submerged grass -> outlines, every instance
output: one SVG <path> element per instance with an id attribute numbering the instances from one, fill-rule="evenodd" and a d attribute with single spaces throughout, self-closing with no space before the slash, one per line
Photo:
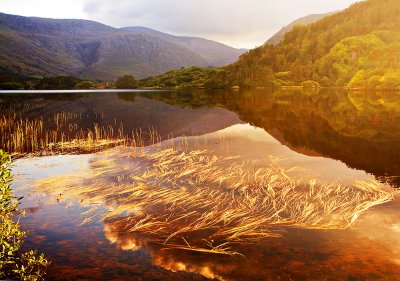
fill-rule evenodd
<path id="1" fill-rule="evenodd" d="M 357 182 L 349 186 L 337 184 L 321 184 L 314 180 L 308 181 L 290 178 L 286 170 L 265 165 L 261 168 L 252 168 L 232 157 L 209 156 L 206 151 L 195 150 L 189 152 L 176 148 L 141 150 L 129 148 L 119 148 L 108 152 L 98 154 L 99 159 L 91 163 L 90 174 L 78 176 L 67 175 L 38 182 L 36 188 L 58 199 L 60 194 L 64 194 L 65 198 L 75 199 L 90 207 L 86 214 L 85 222 L 89 222 L 98 216 L 97 204 L 104 204 L 108 210 L 102 214 L 102 219 L 116 226 L 120 231 L 145 235 L 148 243 L 156 243 L 167 249 L 171 248 L 210 253 L 233 255 L 239 254 L 232 249 L 236 243 L 254 243 L 263 238 L 280 236 L 284 227 L 297 227 L 311 229 L 343 229 L 352 226 L 361 215 L 372 207 L 392 200 L 395 192 L 374 181 Z"/>
<path id="2" fill-rule="evenodd" d="M 99 205 L 105 205 L 107 210 L 101 214 L 103 220 L 116 226 L 121 232 L 134 233 L 146 236 L 146 242 L 159 244 L 166 249 L 179 249 L 199 252 L 232 255 L 238 254 L 233 247 L 237 243 L 254 243 L 263 238 L 280 236 L 284 227 L 296 227 L 312 229 L 335 229 L 348 228 L 356 222 L 360 215 L 372 207 L 392 200 L 395 192 L 374 181 L 357 182 L 350 186 L 318 183 L 314 180 L 307 181 L 291 178 L 288 171 L 270 165 L 258 165 L 256 169 L 248 163 L 242 163 L 233 157 L 210 156 L 207 151 L 197 150 L 188 151 L 187 139 L 183 137 L 180 144 L 185 150 L 176 146 L 173 139 L 169 139 L 162 149 L 161 138 L 154 129 L 125 132 L 124 127 L 115 120 L 114 125 L 103 126 L 95 122 L 90 128 L 82 129 L 77 125 L 82 116 L 76 113 L 60 112 L 46 119 L 24 119 L 13 112 L 0 117 L 0 146 L 15 154 L 35 153 L 44 154 L 97 151 L 119 145 L 123 147 L 98 154 L 99 159 L 91 163 L 90 174 L 64 176 L 49 178 L 37 183 L 38 190 L 50 194 L 57 202 L 65 198 L 73 198 L 90 207 L 84 213 L 83 223 L 89 223 L 99 217 Z M 145 147 L 153 143 L 152 149 Z"/>

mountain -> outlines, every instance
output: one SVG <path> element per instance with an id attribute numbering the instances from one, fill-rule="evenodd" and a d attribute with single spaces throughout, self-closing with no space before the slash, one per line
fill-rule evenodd
<path id="1" fill-rule="evenodd" d="M 267 44 L 252 50 L 241 56 L 239 60 L 225 69 L 229 74 L 227 85 L 239 85 L 245 87 L 281 85 L 299 85 L 303 83 L 313 85 L 317 82 L 324 86 L 346 86 L 352 88 L 363 88 L 385 90 L 391 90 L 400 89 L 400 0 L 368 0 L 351 5 L 348 9 L 324 18 L 308 25 L 296 25 L 276 46 Z"/>
<path id="2" fill-rule="evenodd" d="M 283 38 L 286 33 L 292 30 L 295 26 L 299 24 L 303 24 L 306 25 L 317 21 L 325 17 L 335 13 L 336 12 L 331 12 L 333 13 L 317 14 L 312 14 L 298 19 L 292 22 L 288 25 L 284 27 L 270 38 L 265 44 L 271 44 L 275 45 L 279 43 Z"/>
<path id="3" fill-rule="evenodd" d="M 235 49 L 224 44 L 209 40 L 197 37 L 177 36 L 172 35 L 164 33 L 151 29 L 144 27 L 137 26 L 133 27 L 126 27 L 121 29 L 131 31 L 137 32 L 141 34 L 145 34 L 155 36 L 186 48 L 197 54 L 198 54 L 204 58 L 208 61 L 210 66 L 222 66 L 231 63 L 235 62 L 241 54 L 247 51 L 247 49 Z"/>
<path id="4" fill-rule="evenodd" d="M 199 38 L 183 37 L 178 37 L 143 28 L 139 29 L 129 28 L 117 29 L 94 21 L 65 19 L 53 19 L 17 16 L 0 13 L 0 72 L 23 76 L 45 76 L 72 75 L 90 79 L 111 81 L 124 74 L 132 74 L 139 78 L 155 75 L 169 70 L 193 65 L 205 67 L 212 66 L 220 66 L 235 61 L 244 51 L 211 41 Z"/>

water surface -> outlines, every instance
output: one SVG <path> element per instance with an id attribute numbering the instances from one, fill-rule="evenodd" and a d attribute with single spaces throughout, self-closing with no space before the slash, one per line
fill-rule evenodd
<path id="1" fill-rule="evenodd" d="M 172 143 L 185 149 L 206 151 L 207 155 L 221 157 L 235 157 L 233 161 L 252 169 L 267 165 L 273 165 L 288 171 L 289 176 L 307 181 L 315 179 L 322 183 L 350 185 L 358 180 L 376 180 L 395 187 L 399 184 L 400 158 L 400 110 L 397 93 L 362 93 L 326 90 L 317 92 L 256 90 L 248 91 L 203 91 L 173 92 L 10 94 L 0 95 L 2 109 L 12 110 L 31 120 L 42 117 L 51 127 L 54 114 L 68 112 L 76 114 L 72 121 L 80 127 L 89 128 L 96 122 L 103 125 L 122 124 L 126 133 L 138 129 L 152 128 L 160 135 L 163 147 Z M 126 231 L 120 221 L 134 215 L 126 214 L 104 222 L 101 217 L 110 210 L 110 202 L 98 202 L 98 214 L 84 224 L 82 214 L 90 208 L 90 199 L 81 197 L 79 192 L 68 190 L 63 181 L 51 191 L 34 188 L 38 181 L 58 176 L 76 176 L 85 186 L 85 178 L 98 172 L 96 164 L 100 160 L 120 161 L 119 170 L 94 179 L 117 185 L 123 176 L 129 176 L 130 167 L 141 164 L 123 157 L 124 148 L 116 147 L 92 154 L 52 156 L 18 159 L 14 168 L 16 193 L 25 196 L 21 206 L 29 212 L 22 222 L 24 227 L 33 231 L 27 241 L 27 246 L 36 248 L 47 255 L 52 262 L 49 271 L 49 279 L 60 280 L 83 279 L 92 280 L 200 280 L 211 278 L 227 280 L 397 280 L 400 272 L 400 242 L 398 238 L 400 222 L 397 215 L 399 200 L 375 207 L 363 214 L 351 229 L 331 229 L 321 230 L 292 227 L 280 229 L 281 237 L 266 238 L 250 244 L 236 244 L 233 249 L 244 256 L 214 255 L 182 250 L 164 249 L 160 245 L 147 243 L 149 237 Z M 156 142 L 147 148 L 157 147 Z"/>

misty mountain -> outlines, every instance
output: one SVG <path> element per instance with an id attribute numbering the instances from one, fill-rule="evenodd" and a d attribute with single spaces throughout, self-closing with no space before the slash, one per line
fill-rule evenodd
<path id="1" fill-rule="evenodd" d="M 41 76 L 72 75 L 95 80 L 114 80 L 118 77 L 125 74 L 134 74 L 138 79 L 162 73 L 169 70 L 193 65 L 205 67 L 210 66 L 221 66 L 235 61 L 245 50 L 240 50 L 212 41 L 200 38 L 175 36 L 144 28 L 127 28 L 117 29 L 94 21 L 66 19 L 53 19 L 17 16 L 0 13 L 0 72 L 25 76 Z"/>

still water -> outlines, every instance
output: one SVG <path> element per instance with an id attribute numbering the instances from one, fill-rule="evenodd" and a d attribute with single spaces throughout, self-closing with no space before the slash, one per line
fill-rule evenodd
<path id="1" fill-rule="evenodd" d="M 387 188 L 397 188 L 400 183 L 400 93 L 365 93 L 324 90 L 317 92 L 256 90 L 248 91 L 200 91 L 177 92 L 1 94 L 0 101 L 1 110 L 13 111 L 25 118 L 32 120 L 42 117 L 49 127 L 54 126 L 53 117 L 59 112 L 70 113 L 73 123 L 80 128 L 92 128 L 94 123 L 104 126 L 123 124 L 123 131 L 147 130 L 156 131 L 159 137 L 138 150 L 122 146 L 113 147 L 89 154 L 24 157 L 17 160 L 13 169 L 15 178 L 14 185 L 17 194 L 23 196 L 22 207 L 27 210 L 27 215 L 22 221 L 23 226 L 32 232 L 25 244 L 45 253 L 51 262 L 47 276 L 49 280 L 202 280 L 210 279 L 229 280 L 400 280 L 400 219 L 398 215 L 400 201 L 394 193 L 394 200 L 374 206 L 347 219 L 346 212 L 335 210 L 330 213 L 317 213 L 314 228 L 309 221 L 278 224 L 269 230 L 273 235 L 257 239 L 235 240 L 228 248 L 237 255 L 202 252 L 179 248 L 167 247 L 157 240 L 157 233 L 134 231 L 127 226 L 144 212 L 141 208 L 161 217 L 158 205 L 148 209 L 132 195 L 123 193 L 139 175 L 144 176 L 158 159 L 145 156 L 174 147 L 186 155 L 195 150 L 201 156 L 188 159 L 190 166 L 195 159 L 215 159 L 209 173 L 217 174 L 235 169 L 247 176 L 245 186 L 256 187 L 258 171 L 271 167 L 296 181 L 309 182 L 315 180 L 328 189 L 336 185 L 350 186 L 359 181 L 377 181 Z M 185 190 L 200 184 L 216 192 L 228 187 L 221 179 L 217 188 L 212 180 L 187 184 L 188 178 L 180 177 L 178 183 Z M 147 175 L 145 184 L 158 188 L 172 188 L 166 176 Z M 345 194 L 338 200 L 350 211 L 354 197 Z M 186 233 L 182 238 L 189 248 L 198 241 Z M 353 218 L 358 220 L 347 229 L 343 223 Z M 163 167 L 166 175 L 177 172 L 171 167 Z M 227 181 L 240 181 L 234 172 Z M 202 169 L 202 161 L 192 169 Z M 181 228 L 188 222 L 180 220 Z M 176 167 L 182 163 L 174 162 L 171 166 Z M 200 237 L 212 237 L 208 232 Z M 65 126 L 65 135 L 71 133 Z M 150 197 L 160 194 L 146 193 Z M 328 194 L 324 200 L 330 203 Z"/>

